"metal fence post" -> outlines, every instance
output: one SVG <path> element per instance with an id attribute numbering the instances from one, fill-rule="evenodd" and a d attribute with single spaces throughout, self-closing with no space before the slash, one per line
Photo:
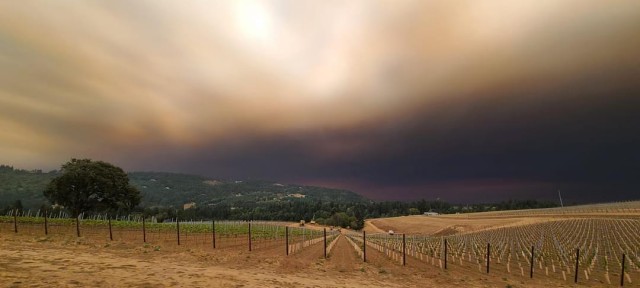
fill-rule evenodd
<path id="1" fill-rule="evenodd" d="M 251 223 L 249 220 L 248 225 L 248 237 L 249 251 L 252 251 L 252 246 L 251 227 Z"/>
<path id="2" fill-rule="evenodd" d="M 14 232 L 17 233 L 18 233 L 17 220 L 17 216 L 18 210 L 14 210 L 13 217 L 14 215 Z"/>

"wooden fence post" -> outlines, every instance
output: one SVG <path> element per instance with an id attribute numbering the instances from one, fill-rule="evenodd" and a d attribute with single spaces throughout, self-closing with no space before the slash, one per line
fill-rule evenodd
<path id="1" fill-rule="evenodd" d="M 145 218 L 143 215 L 142 220 L 142 225 L 143 239 L 143 243 L 146 243 L 146 231 L 145 222 Z"/>
<path id="2" fill-rule="evenodd" d="M 76 227 L 77 237 L 80 237 L 81 236 L 80 232 L 79 219 L 80 216 L 78 215 L 76 218 Z"/>
<path id="3" fill-rule="evenodd" d="M 533 278 L 534 264 L 534 247 L 532 244 L 531 251 L 530 268 L 530 278 Z"/>
<path id="4" fill-rule="evenodd" d="M 447 253 L 448 252 L 447 249 L 448 244 L 447 246 L 447 240 L 445 237 L 444 242 L 444 268 L 446 271 L 447 267 L 447 262 L 448 258 Z"/>
<path id="5" fill-rule="evenodd" d="M 212 239 L 213 247 L 215 250 L 216 246 L 216 241 L 215 224 L 215 220 L 212 220 Z"/>
<path id="6" fill-rule="evenodd" d="M 486 273 L 489 273 L 490 269 L 490 243 L 487 243 L 487 251 L 486 268 Z"/>
<path id="7" fill-rule="evenodd" d="M 286 255 L 289 255 L 289 237 L 288 226 L 285 226 L 285 243 L 286 251 Z"/>
<path id="8" fill-rule="evenodd" d="M 249 220 L 248 225 L 248 239 L 249 247 L 249 251 L 252 251 L 252 246 L 251 227 L 251 223 Z"/>
<path id="9" fill-rule="evenodd" d="M 363 262 L 364 262 L 368 261 L 366 259 L 366 231 L 363 231 Z"/>
<path id="10" fill-rule="evenodd" d="M 176 218 L 176 223 L 177 239 L 177 245 L 180 245 L 180 227 L 179 223 L 180 223 L 178 218 Z"/>
<path id="11" fill-rule="evenodd" d="M 109 236 L 110 240 L 113 241 L 112 227 L 111 223 L 111 219 L 109 216 L 108 220 Z"/>
<path id="12" fill-rule="evenodd" d="M 578 282 L 579 266 L 579 260 L 580 250 L 578 247 L 576 250 L 576 256 L 575 271 L 574 282 L 576 283 Z"/>
<path id="13" fill-rule="evenodd" d="M 403 239 L 402 246 L 402 254 L 403 252 L 402 265 L 405 266 L 406 264 L 406 244 L 405 235 L 403 232 L 402 237 L 402 241 Z"/>
<path id="14" fill-rule="evenodd" d="M 18 233 L 17 222 L 17 216 L 18 210 L 16 210 L 18 209 L 14 210 L 14 232 L 17 233 Z"/>
<path id="15" fill-rule="evenodd" d="M 625 256 L 626 256 L 623 252 L 622 256 L 621 269 L 620 286 L 624 286 L 625 266 Z"/>
<path id="16" fill-rule="evenodd" d="M 45 235 L 48 235 L 48 227 L 47 216 L 47 212 L 45 209 L 44 214 L 44 225 Z"/>
<path id="17" fill-rule="evenodd" d="M 326 260 L 327 256 L 327 239 L 326 228 L 323 229 L 324 246 L 324 257 Z"/>

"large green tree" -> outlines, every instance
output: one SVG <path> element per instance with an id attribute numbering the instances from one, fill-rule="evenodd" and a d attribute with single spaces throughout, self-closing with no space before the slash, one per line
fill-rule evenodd
<path id="1" fill-rule="evenodd" d="M 51 180 L 44 192 L 44 196 L 53 204 L 58 204 L 63 206 L 71 212 L 74 216 L 78 216 L 80 213 L 93 211 L 98 212 L 120 209 L 129 210 L 138 205 L 140 201 L 140 193 L 136 188 L 129 184 L 129 180 L 127 175 L 122 169 L 111 164 L 101 161 L 93 161 L 89 159 L 73 159 L 63 165 L 60 171 L 61 175 Z"/>

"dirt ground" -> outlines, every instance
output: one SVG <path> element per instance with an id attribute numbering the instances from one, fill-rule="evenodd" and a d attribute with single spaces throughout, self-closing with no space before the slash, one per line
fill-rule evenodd
<path id="1" fill-rule="evenodd" d="M 267 246 L 250 251 L 237 247 L 218 249 L 194 249 L 184 246 L 147 244 L 116 241 L 101 241 L 65 236 L 38 237 L 27 235 L 4 233 L 0 235 L 0 287 L 508 287 L 547 287 L 550 283 L 525 281 L 464 271 L 443 270 L 412 259 L 404 267 L 372 249 L 368 254 L 368 260 L 365 264 L 342 235 L 327 258 L 323 260 L 323 245 L 319 244 L 309 247 L 295 254 L 286 256 L 281 245 Z"/>

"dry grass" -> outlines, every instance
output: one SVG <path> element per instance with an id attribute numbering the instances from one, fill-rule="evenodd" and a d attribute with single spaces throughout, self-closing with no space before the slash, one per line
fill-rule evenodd
<path id="1" fill-rule="evenodd" d="M 504 211 L 428 216 L 421 215 L 374 219 L 366 220 L 365 231 L 378 233 L 393 230 L 397 233 L 418 234 L 440 236 L 472 232 L 493 228 L 531 224 L 553 220 L 576 218 L 640 218 L 640 200 L 631 202 L 587 205 L 567 207 L 563 209 L 558 208 L 514 211 Z"/>
<path id="2" fill-rule="evenodd" d="M 378 232 L 392 230 L 397 233 L 437 235 L 440 236 L 477 231 L 485 229 L 500 227 L 529 224 L 546 221 L 548 217 L 525 218 L 525 217 L 518 218 L 508 217 L 502 218 L 486 217 L 460 217 L 443 215 L 439 216 L 425 216 L 418 215 L 414 216 L 409 216 L 388 218 L 384 218 L 369 220 L 367 222 L 376 227 Z M 367 228 L 371 233 L 377 230 L 372 227 Z"/>

